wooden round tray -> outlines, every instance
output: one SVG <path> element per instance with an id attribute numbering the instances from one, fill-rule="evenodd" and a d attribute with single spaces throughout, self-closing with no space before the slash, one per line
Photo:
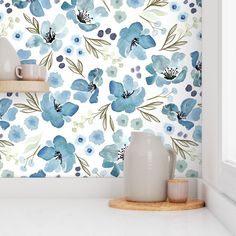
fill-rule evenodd
<path id="1" fill-rule="evenodd" d="M 109 206 L 112 208 L 122 209 L 131 210 L 153 211 L 176 211 L 189 210 L 201 208 L 205 206 L 205 205 L 204 201 L 200 200 L 189 200 L 185 203 L 171 203 L 167 201 L 165 202 L 152 202 L 154 203 L 136 202 L 128 201 L 123 198 L 119 198 L 121 199 L 114 199 L 109 201 Z"/>

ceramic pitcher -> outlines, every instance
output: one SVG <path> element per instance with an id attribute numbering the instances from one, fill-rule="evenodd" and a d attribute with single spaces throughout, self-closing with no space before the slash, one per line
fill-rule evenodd
<path id="1" fill-rule="evenodd" d="M 0 38 L 0 80 L 16 80 L 17 78 L 15 71 L 16 65 L 17 67 L 20 63 L 19 59 L 15 50 L 8 40 L 7 39 L 2 37 L 3 38 Z"/>
<path id="2" fill-rule="evenodd" d="M 167 150 L 163 145 L 161 141 L 160 137 L 154 135 L 149 133 L 141 132 L 131 132 L 131 142 L 126 151 L 125 150 L 124 166 L 125 188 L 125 195 L 127 200 L 131 201 L 150 202 L 154 202 L 165 201 L 167 197 L 167 181 L 174 177 L 175 168 L 176 160 L 176 156 L 175 152 L 171 150 Z"/>

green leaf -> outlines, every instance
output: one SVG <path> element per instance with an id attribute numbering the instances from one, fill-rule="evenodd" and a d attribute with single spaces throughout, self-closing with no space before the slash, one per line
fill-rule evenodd
<path id="1" fill-rule="evenodd" d="M 78 74 L 79 74 L 84 77 L 83 74 L 83 65 L 82 63 L 78 58 L 77 63 L 76 65 L 71 59 L 67 58 L 66 59 L 66 60 L 70 66 L 68 67 L 73 73 Z"/>
<path id="2" fill-rule="evenodd" d="M 140 14 L 140 16 L 151 22 L 155 23 L 159 18 L 161 16 L 165 16 L 167 13 L 157 9 L 150 9 L 152 10 L 145 11 Z"/>
<path id="3" fill-rule="evenodd" d="M 110 126 L 113 132 L 115 131 L 115 128 L 113 120 L 111 116 L 109 116 L 110 120 L 109 118 L 110 122 Z"/>
<path id="4" fill-rule="evenodd" d="M 44 66 L 49 70 L 50 70 L 53 64 L 53 53 L 51 52 L 43 58 L 42 59 L 39 64 L 42 66 Z"/>

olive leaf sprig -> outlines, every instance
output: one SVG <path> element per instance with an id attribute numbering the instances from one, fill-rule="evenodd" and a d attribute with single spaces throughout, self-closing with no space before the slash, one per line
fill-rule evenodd
<path id="1" fill-rule="evenodd" d="M 15 103 L 14 106 L 22 110 L 21 111 L 21 112 L 26 113 L 41 112 L 41 110 L 38 98 L 36 93 L 34 94 L 29 93 L 25 93 L 25 94 L 27 98 L 26 100 L 27 102 L 26 104 L 22 103 Z"/>
<path id="2" fill-rule="evenodd" d="M 40 29 L 39 24 L 36 18 L 34 17 L 31 19 L 27 14 L 23 13 L 23 15 L 26 21 L 30 24 L 31 24 L 31 27 L 27 27 L 26 29 L 31 33 L 36 34 L 40 34 Z"/>
<path id="3" fill-rule="evenodd" d="M 167 5 L 168 3 L 168 1 L 164 0 L 149 0 L 148 4 L 147 5 L 144 9 L 145 10 L 151 7 L 163 7 Z"/>
<path id="4" fill-rule="evenodd" d="M 172 146 L 174 150 L 177 153 L 175 154 L 180 154 L 182 158 L 186 159 L 187 156 L 190 156 L 191 158 L 191 153 L 189 149 L 193 147 L 197 147 L 199 145 L 195 142 L 190 140 L 181 139 L 170 137 L 172 142 Z"/>

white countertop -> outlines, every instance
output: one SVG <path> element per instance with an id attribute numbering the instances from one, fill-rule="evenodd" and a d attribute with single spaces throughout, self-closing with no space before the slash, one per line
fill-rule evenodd
<path id="1" fill-rule="evenodd" d="M 205 208 L 196 210 L 179 212 L 144 212 L 120 210 L 108 208 L 108 199 L 0 199 L 0 235 L 3 236 L 50 236 L 71 236 L 75 235 L 84 236 L 152 236 L 206 236 L 229 236 L 231 235 L 217 220 L 208 209 Z"/>

